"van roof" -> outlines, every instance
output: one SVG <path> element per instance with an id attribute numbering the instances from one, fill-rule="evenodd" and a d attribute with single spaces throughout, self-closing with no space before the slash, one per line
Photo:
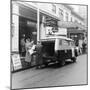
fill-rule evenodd
<path id="1" fill-rule="evenodd" d="M 48 39 L 62 39 L 70 41 L 75 41 L 71 39 L 63 36 L 50 36 L 52 37 L 48 37 Z"/>

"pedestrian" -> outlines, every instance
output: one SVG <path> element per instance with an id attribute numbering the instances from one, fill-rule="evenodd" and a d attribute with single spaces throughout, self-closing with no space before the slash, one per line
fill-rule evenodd
<path id="1" fill-rule="evenodd" d="M 36 50 L 35 52 L 36 45 L 35 45 L 33 40 L 31 41 L 32 45 L 31 49 L 29 49 L 29 53 L 31 57 L 31 65 L 32 67 L 35 63 L 35 62 Z"/>
<path id="2" fill-rule="evenodd" d="M 26 50 L 26 53 L 25 60 L 28 64 L 29 66 L 31 63 L 31 61 L 32 57 L 29 51 L 32 47 L 33 46 L 33 42 L 31 40 L 31 43 L 29 37 L 28 39 L 27 37 L 25 46 Z"/>
<path id="3" fill-rule="evenodd" d="M 43 47 L 41 43 L 39 41 L 37 45 L 36 46 L 36 50 L 35 48 L 36 52 L 36 58 L 37 56 L 36 63 L 36 69 L 41 68 L 42 68 L 43 61 L 42 58 L 42 47 Z"/>
<path id="4" fill-rule="evenodd" d="M 77 39 L 75 43 L 76 51 L 76 56 L 80 55 L 79 54 L 79 43 Z"/>
<path id="5" fill-rule="evenodd" d="M 84 41 L 82 44 L 83 49 L 83 53 L 87 52 L 86 51 L 86 43 Z"/>
<path id="6" fill-rule="evenodd" d="M 79 44 L 78 40 L 76 40 L 75 45 L 78 46 Z"/>
<path id="7" fill-rule="evenodd" d="M 82 53 L 82 42 L 84 41 L 80 40 L 79 41 L 79 51 L 81 55 Z"/>

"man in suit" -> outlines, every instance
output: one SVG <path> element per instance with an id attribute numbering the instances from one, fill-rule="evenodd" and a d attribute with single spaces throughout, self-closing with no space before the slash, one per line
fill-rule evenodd
<path id="1" fill-rule="evenodd" d="M 36 50 L 35 48 L 36 52 L 36 58 L 37 56 L 36 61 L 36 69 L 41 68 L 43 63 L 42 56 L 42 46 L 40 42 L 38 42 L 36 46 Z"/>

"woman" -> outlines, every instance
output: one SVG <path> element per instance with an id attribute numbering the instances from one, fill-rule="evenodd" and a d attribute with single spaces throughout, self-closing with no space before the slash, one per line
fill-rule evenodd
<path id="1" fill-rule="evenodd" d="M 30 52 L 29 51 L 32 47 L 33 46 L 33 42 L 31 40 L 31 43 L 29 38 L 25 40 L 27 41 L 26 42 L 25 46 L 26 50 L 26 54 L 25 61 L 29 63 L 30 66 L 31 61 L 31 57 L 32 59 Z"/>

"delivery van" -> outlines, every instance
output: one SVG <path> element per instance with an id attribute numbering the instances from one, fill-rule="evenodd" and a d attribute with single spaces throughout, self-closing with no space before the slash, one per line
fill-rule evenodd
<path id="1" fill-rule="evenodd" d="M 43 46 L 42 50 L 43 49 L 42 51 L 44 52 L 42 52 L 43 64 L 47 65 L 52 62 L 57 62 L 61 65 L 65 65 L 65 61 L 68 59 L 69 59 L 73 62 L 76 62 L 76 59 L 78 55 L 75 45 L 73 40 L 69 38 L 61 36 L 55 36 L 51 37 L 47 37 L 49 38 L 46 40 L 42 40 L 41 43 Z"/>

